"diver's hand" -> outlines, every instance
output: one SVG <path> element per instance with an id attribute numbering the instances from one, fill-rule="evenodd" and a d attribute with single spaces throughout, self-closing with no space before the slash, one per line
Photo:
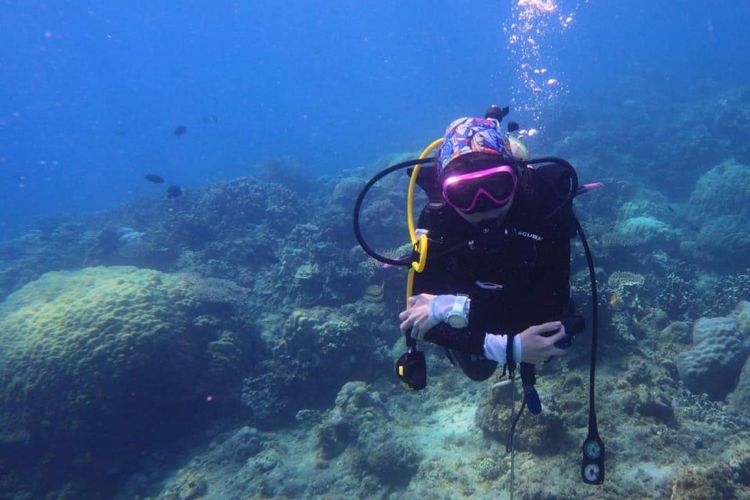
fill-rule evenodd
<path id="1" fill-rule="evenodd" d="M 409 333 L 412 338 L 423 341 L 425 333 L 441 322 L 441 319 L 430 313 L 434 309 L 431 302 L 438 296 L 424 293 L 414 296 L 408 298 L 408 308 L 399 314 L 400 325 L 400 329 L 403 334 Z"/>
<path id="2" fill-rule="evenodd" d="M 541 364 L 553 356 L 562 356 L 566 351 L 553 345 L 564 338 L 566 333 L 565 328 L 560 321 L 531 326 L 519 334 L 521 342 L 521 361 L 533 364 Z"/>

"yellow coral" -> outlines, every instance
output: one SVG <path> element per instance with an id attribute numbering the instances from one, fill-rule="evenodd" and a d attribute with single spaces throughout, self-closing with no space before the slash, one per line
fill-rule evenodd
<path id="1" fill-rule="evenodd" d="M 3 361 L 0 367 L 0 434 L 7 436 L 22 430 L 32 435 L 38 432 L 52 432 L 60 436 L 74 436 L 81 432 L 91 432 L 91 426 L 107 429 L 108 418 L 117 418 L 118 412 L 151 399 L 166 402 L 173 397 L 164 385 L 170 384 L 175 398 L 181 389 L 174 385 L 189 367 L 197 366 L 196 357 L 206 354 L 195 349 L 199 339 L 189 336 L 192 316 L 188 314 L 193 301 L 184 277 L 122 265 L 118 267 L 98 267 L 69 272 L 51 272 L 10 295 L 0 306 L 0 345 L 3 351 Z"/>

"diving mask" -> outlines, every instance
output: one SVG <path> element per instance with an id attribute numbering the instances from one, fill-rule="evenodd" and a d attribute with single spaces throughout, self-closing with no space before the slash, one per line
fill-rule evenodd
<path id="1" fill-rule="evenodd" d="M 505 165 L 500 165 L 468 173 L 448 176 L 442 181 L 442 191 L 444 200 L 458 211 L 465 213 L 472 213 L 477 209 L 481 198 L 488 200 L 493 208 L 504 206 L 510 201 L 516 189 L 517 183 L 517 175 L 512 167 Z"/>

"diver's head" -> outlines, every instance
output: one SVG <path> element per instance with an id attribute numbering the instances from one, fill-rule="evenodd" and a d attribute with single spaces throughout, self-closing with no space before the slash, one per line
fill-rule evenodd
<path id="1" fill-rule="evenodd" d="M 518 181 L 510 144 L 500 129 L 499 121 L 492 119 L 470 118 L 461 118 L 451 123 L 447 129 L 437 159 L 437 165 L 444 201 L 454 208 L 464 219 L 475 224 L 485 220 L 502 217 L 508 212 L 512 203 Z"/>

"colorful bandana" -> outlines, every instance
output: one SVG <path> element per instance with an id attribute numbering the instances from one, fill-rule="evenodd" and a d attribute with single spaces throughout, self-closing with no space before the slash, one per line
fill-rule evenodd
<path id="1" fill-rule="evenodd" d="M 482 153 L 502 156 L 505 161 L 513 158 L 508 141 L 500 129 L 499 122 L 493 119 L 487 119 L 464 117 L 453 121 L 446 130 L 443 143 L 439 151 L 438 160 L 439 175 L 443 174 L 447 165 L 452 161 L 460 156 L 472 153 Z"/>

